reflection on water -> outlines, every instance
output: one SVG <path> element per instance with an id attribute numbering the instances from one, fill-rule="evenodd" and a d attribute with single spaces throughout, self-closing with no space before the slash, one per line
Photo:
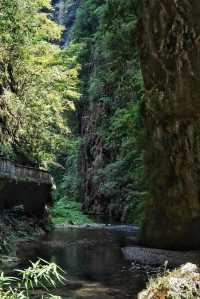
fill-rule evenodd
<path id="1" fill-rule="evenodd" d="M 102 227 L 66 228 L 60 229 L 50 234 L 45 236 L 40 242 L 26 252 L 27 258 L 34 260 L 40 257 L 49 261 L 54 261 L 66 271 L 69 279 L 73 282 L 81 281 L 85 283 L 75 289 L 68 298 L 102 299 L 109 298 L 136 298 L 136 294 L 145 286 L 146 275 L 140 270 L 133 273 L 130 270 L 130 264 L 125 261 L 121 249 L 124 246 L 132 244 L 136 231 L 133 226 L 112 226 Z M 68 291 L 65 290 L 63 292 L 65 296 Z"/>

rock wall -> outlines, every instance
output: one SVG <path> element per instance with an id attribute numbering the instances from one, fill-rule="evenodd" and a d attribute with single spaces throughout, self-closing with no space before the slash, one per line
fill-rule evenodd
<path id="1" fill-rule="evenodd" d="M 71 30 L 75 21 L 76 17 L 76 13 L 79 6 L 80 6 L 81 0 L 75 0 L 71 1 L 67 0 L 53 0 L 54 12 L 53 18 L 57 21 L 57 23 L 65 27 L 64 28 L 64 29 L 61 41 L 60 43 L 62 47 L 66 47 L 68 46 L 70 42 L 72 37 L 71 34 Z"/>
<path id="2" fill-rule="evenodd" d="M 84 195 L 84 203 L 83 208 L 87 213 L 107 215 L 114 216 L 113 213 L 112 208 L 110 205 L 110 199 L 106 198 L 104 194 L 101 191 L 101 187 L 104 182 L 104 175 L 100 176 L 98 172 L 105 167 L 109 160 L 111 162 L 111 153 L 106 151 L 104 144 L 103 138 L 97 134 L 97 130 L 99 123 L 106 114 L 105 107 L 103 104 L 94 104 L 90 105 L 82 116 L 81 121 L 81 135 L 84 139 L 83 145 L 80 147 L 79 164 L 80 172 L 82 179 L 83 177 L 81 190 Z"/>
<path id="3" fill-rule="evenodd" d="M 81 194 L 83 198 L 84 209 L 87 213 L 100 214 L 110 216 L 117 221 L 125 222 L 136 221 L 135 209 L 141 197 L 138 175 L 139 171 L 140 155 L 138 151 L 136 137 L 140 126 L 137 107 L 140 96 L 138 89 L 142 90 L 142 80 L 140 81 L 137 52 L 135 42 L 135 26 L 137 17 L 134 11 L 135 5 L 133 0 L 121 1 L 103 1 L 87 0 L 81 5 L 77 19 L 78 21 L 77 32 L 78 40 L 86 45 L 80 56 L 82 64 L 81 78 L 82 82 L 82 96 L 79 103 L 80 134 L 83 141 L 79 157 L 79 163 L 82 182 Z"/>
<path id="4" fill-rule="evenodd" d="M 0 179 L 0 211 L 3 211 L 5 209 L 10 209 L 16 206 L 23 205 L 25 213 L 31 216 L 35 216 L 42 217 L 45 211 L 45 206 L 52 203 L 52 199 L 51 195 L 52 187 L 51 185 L 43 184 L 38 184 L 34 182 L 30 182 L 26 181 L 18 182 L 14 180 Z"/>
<path id="5" fill-rule="evenodd" d="M 145 159 L 150 185 L 151 200 L 147 209 L 146 217 L 141 238 L 142 243 L 149 246 L 168 248 L 200 248 L 200 236 L 199 232 L 200 222 L 200 119 L 200 12 L 200 2 L 196 0 L 191 1 L 187 0 L 153 0 L 149 1 L 143 0 L 143 17 L 139 25 L 139 43 L 141 55 L 141 62 L 146 90 L 146 95 L 143 100 L 141 108 L 145 124 L 147 141 L 146 145 Z"/>

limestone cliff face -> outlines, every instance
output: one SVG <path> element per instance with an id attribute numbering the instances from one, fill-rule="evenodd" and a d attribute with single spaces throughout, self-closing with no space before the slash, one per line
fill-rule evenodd
<path id="1" fill-rule="evenodd" d="M 79 128 L 73 124 L 71 128 L 73 133 L 82 137 L 85 141 L 79 151 L 79 159 L 78 163 L 79 173 L 82 180 L 80 197 L 83 197 L 83 208 L 86 212 L 94 214 L 108 214 L 108 204 L 101 193 L 100 189 L 101 181 L 95 182 L 95 176 L 100 168 L 101 169 L 105 165 L 104 158 L 103 140 L 97 135 L 97 129 L 99 122 L 101 122 L 105 114 L 105 110 L 103 104 L 94 104 L 84 103 L 82 106 L 80 102 L 76 103 L 77 109 L 77 115 L 73 117 L 75 118 Z M 59 24 L 65 27 L 65 28 L 61 42 L 61 46 L 66 47 L 68 46 L 71 40 L 73 33 L 72 31 L 76 16 L 77 11 L 81 3 L 81 0 L 75 0 L 71 1 L 67 0 L 53 0 L 54 12 L 54 17 Z"/>
<path id="2" fill-rule="evenodd" d="M 133 211 L 139 201 L 140 191 L 138 180 L 140 158 L 136 144 L 136 132 L 140 125 L 137 116 L 137 101 L 140 97 L 138 89 L 142 90 L 142 85 L 137 89 L 133 76 L 140 78 L 138 67 L 137 52 L 135 45 L 135 26 L 137 17 L 134 11 L 134 1 L 130 0 L 124 1 L 93 1 L 84 2 L 89 3 L 80 7 L 81 14 L 87 18 L 88 22 L 82 22 L 78 17 L 78 34 L 88 46 L 86 51 L 82 53 L 83 64 L 82 79 L 84 84 L 79 112 L 80 118 L 80 132 L 83 140 L 83 144 L 80 150 L 79 161 L 82 184 L 82 193 L 84 205 L 84 210 L 90 213 L 109 215 L 117 221 L 137 221 Z"/>
<path id="3" fill-rule="evenodd" d="M 67 0 L 53 0 L 54 12 L 54 18 L 60 25 L 64 26 L 64 30 L 63 35 L 61 41 L 61 45 L 62 47 L 66 47 L 68 46 L 70 42 L 72 37 L 71 34 L 71 30 L 74 24 L 76 17 L 76 13 L 79 6 L 80 6 L 81 0 L 75 0 L 71 1 Z"/>
<path id="4" fill-rule="evenodd" d="M 141 63 L 145 82 L 146 92 L 142 105 L 142 111 L 147 133 L 147 145 L 145 159 L 151 187 L 151 202 L 148 208 L 144 227 L 141 238 L 142 242 L 146 245 L 169 248 L 200 248 L 200 236 L 199 232 L 200 222 L 200 4 L 199 0 L 174 0 L 170 1 L 162 0 L 153 0 L 149 1 L 143 0 L 143 18 L 139 25 Z"/>
<path id="5" fill-rule="evenodd" d="M 79 159 L 80 165 L 80 171 L 82 178 L 82 191 L 84 195 L 84 205 L 83 207 L 85 211 L 94 214 L 103 214 L 105 215 L 112 214 L 111 207 L 110 209 L 109 204 L 110 200 L 106 198 L 104 194 L 101 191 L 101 187 L 104 182 L 104 177 L 98 174 L 99 171 L 104 168 L 108 159 L 103 139 L 97 134 L 97 130 L 99 122 L 101 122 L 106 113 L 105 108 L 103 104 L 94 104 L 89 106 L 82 116 L 81 119 L 81 135 L 85 140 L 80 150 L 80 155 Z"/>

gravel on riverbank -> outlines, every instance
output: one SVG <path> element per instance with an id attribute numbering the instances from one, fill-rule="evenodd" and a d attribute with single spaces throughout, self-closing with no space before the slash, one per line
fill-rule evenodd
<path id="1" fill-rule="evenodd" d="M 136 247 L 126 247 L 122 248 L 122 251 L 124 256 L 127 261 L 132 261 L 132 262 L 144 265 L 156 266 L 163 265 L 166 263 L 170 266 L 173 267 L 179 266 L 189 262 L 199 264 L 200 262 L 200 251 L 173 251 L 150 248 Z"/>

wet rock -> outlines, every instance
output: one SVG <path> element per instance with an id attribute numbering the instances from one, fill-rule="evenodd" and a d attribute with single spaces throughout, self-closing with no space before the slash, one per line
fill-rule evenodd
<path id="1" fill-rule="evenodd" d="M 150 248 L 136 247 L 124 247 L 126 248 L 122 248 L 122 251 L 126 260 L 131 261 L 144 265 L 149 265 L 154 266 L 163 265 L 167 262 L 169 266 L 179 266 L 189 261 L 195 263 L 199 263 L 200 259 L 200 251 L 177 251 L 163 250 Z"/>
<path id="2" fill-rule="evenodd" d="M 93 223 L 91 224 L 76 225 L 64 224 L 57 224 L 56 223 L 55 228 L 60 230 L 61 229 L 92 229 L 90 230 L 102 229 L 118 231 L 131 232 L 136 235 L 131 236 L 130 238 L 131 240 L 131 238 L 135 240 L 139 231 L 139 227 L 136 225 L 123 225 L 107 224 L 103 224 Z"/>

